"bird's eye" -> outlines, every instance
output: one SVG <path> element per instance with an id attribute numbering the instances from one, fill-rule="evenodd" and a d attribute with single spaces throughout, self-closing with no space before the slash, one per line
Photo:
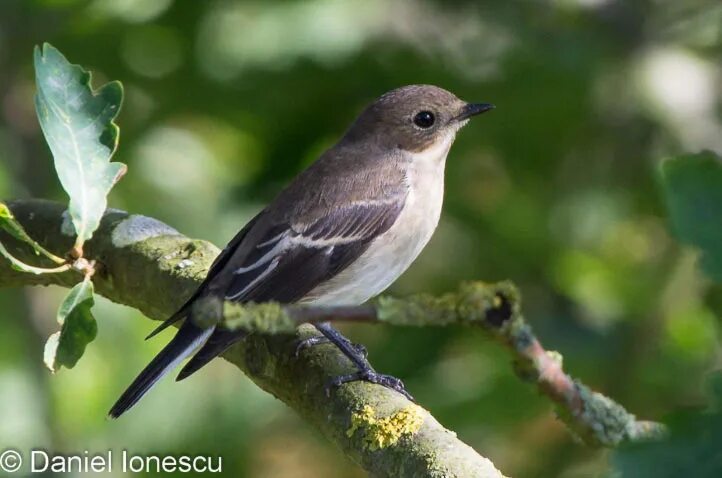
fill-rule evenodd
<path id="1" fill-rule="evenodd" d="M 416 126 L 426 129 L 431 127 L 435 121 L 435 117 L 433 113 L 429 111 L 421 111 L 414 116 L 413 121 Z"/>

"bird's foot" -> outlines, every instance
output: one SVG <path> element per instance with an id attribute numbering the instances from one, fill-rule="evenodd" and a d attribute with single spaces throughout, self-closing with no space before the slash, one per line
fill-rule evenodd
<path id="1" fill-rule="evenodd" d="M 354 373 L 339 376 L 332 379 L 326 384 L 326 394 L 330 395 L 331 388 L 336 388 L 345 383 L 361 380 L 381 385 L 385 387 L 397 391 L 413 402 L 413 397 L 406 391 L 402 382 L 398 379 L 392 376 L 377 373 L 368 362 L 367 357 L 367 352 L 365 347 L 352 343 L 329 324 L 327 323 L 314 324 L 327 340 L 337 346 L 340 351 L 354 364 L 358 371 Z M 314 337 L 310 344 L 326 343 L 320 337 Z"/>
<path id="2" fill-rule="evenodd" d="M 331 340 L 324 336 L 312 336 L 305 339 L 300 339 L 297 343 L 295 351 L 295 356 L 298 358 L 301 352 L 306 349 L 317 345 L 333 343 Z M 349 347 L 356 351 L 356 353 L 365 359 L 367 358 L 368 354 L 366 347 L 361 344 L 353 343 L 344 338 Z"/>
<path id="3" fill-rule="evenodd" d="M 332 388 L 337 388 L 343 384 L 358 381 L 364 381 L 380 385 L 393 390 L 403 395 L 409 400 L 413 402 L 414 398 L 407 392 L 402 381 L 390 375 L 380 374 L 373 370 L 370 366 L 357 372 L 332 378 L 327 384 L 326 391 L 329 396 Z"/>

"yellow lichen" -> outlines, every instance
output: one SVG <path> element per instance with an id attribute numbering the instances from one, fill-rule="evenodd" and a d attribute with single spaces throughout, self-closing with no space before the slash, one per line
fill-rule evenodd
<path id="1" fill-rule="evenodd" d="M 382 449 L 395 444 L 405 435 L 412 435 L 420 429 L 424 421 L 423 410 L 416 405 L 412 405 L 396 412 L 386 418 L 378 418 L 374 409 L 366 404 L 361 410 L 353 413 L 351 417 L 351 426 L 347 431 L 347 436 L 352 438 L 357 430 L 363 430 L 363 447 L 372 451 Z"/>

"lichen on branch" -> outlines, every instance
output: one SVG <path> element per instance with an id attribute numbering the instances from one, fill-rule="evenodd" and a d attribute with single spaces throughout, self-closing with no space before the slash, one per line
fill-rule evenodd
<path id="1" fill-rule="evenodd" d="M 349 437 L 353 414 L 369 407 L 381 421 L 415 405 L 399 394 L 380 386 L 363 382 L 348 383 L 327 397 L 325 385 L 332 376 L 353 372 L 353 365 L 333 347 L 313 347 L 296 356 L 297 340 L 315 333 L 312 327 L 303 324 L 294 334 L 253 334 L 226 352 L 224 357 L 248 375 L 255 383 L 287 404 L 374 477 L 425 478 L 457 477 L 462 478 L 499 478 L 503 476 L 490 461 L 457 438 L 456 434 L 446 429 L 427 411 L 417 407 L 421 425 L 414 433 L 401 433 L 393 444 L 384 440 L 385 447 L 374 450 L 364 444 L 366 435 L 359 430 Z M 116 302 L 134 307 L 152 319 L 163 320 L 175 311 L 199 285 L 220 249 L 205 241 L 189 239 L 154 220 L 143 220 L 122 211 L 110 210 L 103 216 L 100 227 L 85 245 L 84 256 L 97 260 L 97 271 L 93 278 L 96 292 Z M 9 202 L 9 207 L 28 233 L 50 251 L 61 253 L 72 246 L 74 237 L 61 232 L 65 207 L 57 203 L 39 200 Z M 83 278 L 72 272 L 48 275 L 25 274 L 14 270 L 4 261 L 0 261 L 0 287 L 52 284 L 71 287 Z M 0 239 L 17 258 L 28 259 L 33 252 L 0 230 Z M 260 318 L 282 309 L 272 305 L 263 305 Z M 401 424 L 415 424 L 403 419 Z"/>
<path id="2" fill-rule="evenodd" d="M 647 421 L 640 421 L 615 401 L 593 390 L 564 372 L 560 353 L 544 349 L 521 313 L 520 294 L 511 282 L 492 283 L 470 282 L 461 285 L 459 290 L 436 297 L 423 294 L 401 298 L 381 297 L 373 301 L 370 306 L 324 308 L 301 306 L 283 306 L 274 303 L 252 304 L 226 304 L 224 308 L 226 327 L 264 333 L 291 333 L 303 322 L 345 321 L 381 322 L 396 326 L 437 326 L 460 325 L 480 327 L 511 351 L 516 373 L 525 381 L 532 383 L 556 405 L 558 415 L 579 438 L 589 445 L 612 447 L 621 443 L 663 437 L 665 429 L 662 425 Z"/>
<path id="3" fill-rule="evenodd" d="M 315 333 L 307 323 L 335 320 L 377 322 L 400 326 L 437 326 L 460 325 L 479 327 L 508 349 L 517 375 L 534 385 L 556 405 L 559 416 L 585 443 L 596 446 L 615 446 L 623 442 L 656 438 L 664 433 L 663 425 L 638 420 L 615 401 L 587 387 L 564 372 L 560 354 L 545 350 L 522 315 L 520 295 L 511 282 L 495 283 L 472 282 L 461 285 L 458 290 L 438 296 L 423 294 L 402 298 L 381 297 L 363 306 L 325 308 L 271 303 L 255 304 L 223 304 L 225 326 L 254 332 L 223 356 L 244 371 L 260 387 L 275 395 L 311 422 L 373 476 L 416 477 L 502 477 L 490 461 L 478 454 L 437 422 L 428 412 L 387 388 L 363 382 L 350 383 L 326 395 L 328 379 L 354 371 L 351 363 L 333 347 L 315 347 L 296 354 L 297 340 Z M 150 318 L 162 320 L 175 311 L 196 288 L 219 249 L 204 241 L 190 240 L 167 227 L 140 228 L 132 240 L 117 241 L 117 228 L 127 228 L 133 217 L 119 210 L 105 214 L 100 228 L 88 245 L 88 256 L 97 260 L 100 266 L 94 280 L 98 292 L 112 300 L 138 308 Z M 14 214 L 33 237 L 44 238 L 43 245 L 52 251 L 63 251 L 70 239 L 61 233 L 63 206 L 45 201 L 23 201 L 9 204 Z M 61 274 L 38 276 L 17 272 L 0 262 L 0 287 L 13 285 L 52 284 L 71 286 L 78 280 L 77 275 Z M 13 253 L 30 253 L 19 246 Z"/>
<path id="4" fill-rule="evenodd" d="M 353 412 L 351 416 L 351 426 L 347 432 L 347 437 L 352 438 L 358 431 L 363 437 L 363 446 L 372 451 L 383 449 L 397 444 L 399 440 L 407 436 L 412 436 L 419 431 L 423 423 L 423 415 L 420 408 L 416 405 L 411 405 L 405 409 L 399 410 L 387 417 L 377 417 L 376 412 L 372 407 L 366 405 L 359 411 Z"/>

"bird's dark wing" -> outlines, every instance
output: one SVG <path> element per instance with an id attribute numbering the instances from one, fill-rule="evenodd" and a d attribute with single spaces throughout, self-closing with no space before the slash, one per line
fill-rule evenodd
<path id="1" fill-rule="evenodd" d="M 237 248 L 246 236 L 248 232 L 257 222 L 264 212 L 261 212 L 252 219 L 239 231 L 214 260 L 203 282 L 181 307 L 170 317 L 153 330 L 146 338 L 147 340 L 153 337 L 171 325 L 188 316 L 190 306 L 205 290 L 208 284 L 228 262 Z"/>
<path id="2" fill-rule="evenodd" d="M 334 277 L 362 254 L 373 240 L 388 230 L 395 221 L 404 206 L 405 196 L 381 202 L 358 202 L 333 210 L 327 215 L 305 225 L 277 225 L 269 230 L 234 271 L 232 279 L 225 294 L 225 299 L 238 302 L 253 302 L 276 301 L 283 303 L 292 303 L 301 299 L 318 285 Z M 218 327 L 205 344 L 183 368 L 178 377 L 178 381 L 186 378 L 223 352 L 243 336 L 243 332 L 229 330 Z"/>
<path id="3" fill-rule="evenodd" d="M 273 300 L 284 303 L 296 302 L 321 283 L 335 276 L 364 252 L 372 241 L 390 228 L 403 208 L 405 197 L 400 195 L 383 201 L 356 202 L 336 209 L 308 224 L 283 224 L 270 228 L 235 269 L 225 294 L 225 300 L 241 302 L 253 301 L 260 302 Z"/>
<path id="4" fill-rule="evenodd" d="M 197 326 L 190 320 L 186 320 L 174 337 L 161 351 L 141 372 L 115 403 L 109 412 L 110 417 L 117 418 L 138 402 L 158 380 L 176 366 L 204 342 L 219 344 L 219 339 L 227 337 L 215 331 L 215 327 L 204 329 Z M 242 228 L 217 257 L 212 264 L 204 281 L 194 293 L 179 310 L 152 332 L 147 338 L 151 338 L 169 326 L 189 316 L 193 302 L 205 292 L 209 283 L 213 281 L 224 268 L 238 249 L 250 230 L 258 223 L 265 212 L 261 212 Z"/>
<path id="5" fill-rule="evenodd" d="M 179 311 L 161 326 L 159 331 L 191 313 L 191 304 L 203 295 L 216 295 L 232 301 L 276 301 L 288 303 L 299 301 L 317 286 L 335 276 L 366 251 L 370 243 L 393 225 L 405 204 L 406 192 L 400 170 L 390 169 L 374 181 L 367 181 L 368 175 L 360 174 L 355 161 L 363 158 L 339 158 L 341 170 L 329 168 L 330 163 L 320 160 L 302 174 L 327 179 L 311 191 L 303 181 L 296 180 L 281 196 L 284 201 L 277 201 L 261 213 L 237 235 L 217 258 L 200 288 Z M 139 375 L 118 400 L 110 412 L 111 416 L 118 417 L 136 403 L 161 377 L 194 351 L 201 342 L 206 342 L 180 372 L 179 379 L 189 376 L 244 336 L 243 332 L 228 330 L 218 326 L 202 329 L 187 319 L 176 336 Z M 339 198 L 352 200 L 342 207 L 330 208 Z"/>

